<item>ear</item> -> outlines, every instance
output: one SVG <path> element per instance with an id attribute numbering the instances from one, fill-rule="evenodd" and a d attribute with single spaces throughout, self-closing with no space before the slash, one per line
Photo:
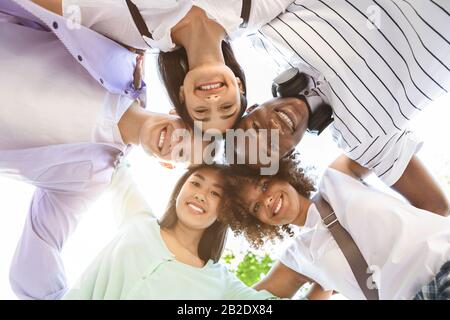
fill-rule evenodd
<path id="1" fill-rule="evenodd" d="M 247 114 L 250 113 L 259 107 L 259 104 L 253 104 L 253 105 L 247 108 L 246 111 Z"/>
<path id="2" fill-rule="evenodd" d="M 178 114 L 175 108 L 172 108 L 169 112 L 170 115 L 177 115 L 178 117 Z"/>
<path id="3" fill-rule="evenodd" d="M 180 86 L 179 95 L 179 99 L 181 103 L 184 103 L 185 99 L 184 90 L 184 86 Z"/>
<path id="4" fill-rule="evenodd" d="M 236 77 L 236 80 L 238 85 L 240 89 L 240 93 L 242 94 L 246 93 L 244 91 L 243 85 L 239 77 Z"/>

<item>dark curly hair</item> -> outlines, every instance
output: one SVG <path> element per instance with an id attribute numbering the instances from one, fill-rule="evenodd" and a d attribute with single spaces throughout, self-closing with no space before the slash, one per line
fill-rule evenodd
<path id="1" fill-rule="evenodd" d="M 235 235 L 243 235 L 253 248 L 259 248 L 267 241 L 283 240 L 286 235 L 293 236 L 293 233 L 289 225 L 275 226 L 266 224 L 257 219 L 249 210 L 243 198 L 242 189 L 243 185 L 256 182 L 262 178 L 259 173 L 259 170 L 243 165 L 229 165 L 226 170 L 227 182 L 231 187 L 224 197 L 223 202 L 226 215 L 221 218 L 222 222 L 228 224 Z M 308 198 L 315 189 L 313 181 L 305 174 L 305 170 L 301 167 L 298 153 L 294 153 L 288 157 L 281 159 L 278 172 L 272 178 L 286 181 L 301 195 Z"/>

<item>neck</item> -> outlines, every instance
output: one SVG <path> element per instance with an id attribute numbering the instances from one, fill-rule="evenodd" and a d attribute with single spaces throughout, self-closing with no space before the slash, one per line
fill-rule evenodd
<path id="1" fill-rule="evenodd" d="M 307 215 L 309 209 L 312 204 L 311 200 L 300 195 L 298 195 L 299 199 L 299 212 L 296 219 L 291 223 L 297 226 L 304 226 L 306 221 Z"/>
<path id="2" fill-rule="evenodd" d="M 118 124 L 119 130 L 121 134 L 123 140 L 125 144 L 139 145 L 140 142 L 139 135 L 141 128 L 146 121 L 151 116 L 144 108 L 140 107 L 137 101 L 124 113 Z"/>
<path id="3" fill-rule="evenodd" d="M 222 41 L 226 38 L 226 33 L 222 26 L 221 26 L 207 17 L 204 11 L 194 6 L 184 18 L 173 28 L 171 33 L 173 40 L 175 43 L 184 47 L 188 56 L 189 70 L 199 66 L 207 64 L 224 64 L 224 59 L 222 51 Z"/>
<path id="4" fill-rule="evenodd" d="M 194 230 L 189 228 L 185 226 L 181 223 L 177 222 L 173 228 L 169 230 L 169 231 L 177 241 L 181 245 L 187 250 L 194 255 L 198 257 L 198 249 L 200 241 L 205 230 Z"/>

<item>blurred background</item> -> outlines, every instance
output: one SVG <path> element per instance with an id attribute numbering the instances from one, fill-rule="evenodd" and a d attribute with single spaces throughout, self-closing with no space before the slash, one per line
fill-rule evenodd
<path id="1" fill-rule="evenodd" d="M 85 213 L 77 229 L 62 252 L 69 281 L 73 284 L 98 253 L 115 236 L 116 228 L 111 212 L 109 197 L 107 193 Z M 418 155 L 423 160 L 450 197 L 450 123 L 450 94 L 437 101 L 413 120 L 410 126 L 423 141 L 424 145 Z M 29 185 L 0 177 L 0 300 L 17 299 L 10 288 L 8 277 L 10 263 L 20 236 L 34 188 Z M 156 215 L 162 215 L 174 184 L 183 172 L 183 168 L 167 169 L 136 147 L 130 154 L 128 159 L 134 178 Z M 250 249 L 244 239 L 234 237 L 230 232 L 223 261 L 246 285 L 252 285 L 264 276 L 289 244 L 287 240 L 282 243 L 270 244 L 258 251 Z M 252 48 L 248 38 L 234 42 L 234 49 L 247 75 L 249 105 L 271 99 L 271 81 L 278 73 L 277 67 L 268 59 L 258 55 Z M 310 174 L 318 180 L 322 171 L 340 153 L 334 144 L 330 132 L 326 131 L 320 137 L 306 136 L 298 147 L 305 167 L 309 168 Z M 157 73 L 154 55 L 148 54 L 146 60 L 146 80 L 148 87 L 148 109 L 161 112 L 167 112 L 172 108 L 161 85 Z M 376 177 L 372 176 L 366 181 L 379 188 L 391 193 Z M 335 299 L 346 299 L 337 294 Z M 301 288 L 300 295 L 307 288 Z"/>

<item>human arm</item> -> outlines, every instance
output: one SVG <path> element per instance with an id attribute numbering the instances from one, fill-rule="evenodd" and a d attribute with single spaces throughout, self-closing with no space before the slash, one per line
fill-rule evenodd
<path id="1" fill-rule="evenodd" d="M 62 0 L 33 0 L 31 1 L 42 7 L 56 14 L 61 15 L 62 15 Z"/>
<path id="2" fill-rule="evenodd" d="M 431 174 L 419 158 L 414 155 L 402 175 L 399 180 L 392 185 L 392 189 L 396 191 L 406 198 L 413 206 L 444 216 L 448 216 L 450 213 L 450 208 L 449 201 L 445 194 Z"/>
<path id="3" fill-rule="evenodd" d="M 406 168 L 401 176 L 390 188 L 396 191 L 404 197 L 413 205 L 418 208 L 423 209 L 438 214 L 446 216 L 449 214 L 449 205 L 448 200 L 444 193 L 432 176 L 417 156 L 413 154 Z M 370 174 L 370 170 L 362 166 L 355 161 L 344 155 L 340 155 L 330 166 L 332 168 L 342 172 L 357 179 L 362 179 Z"/>
<path id="4" fill-rule="evenodd" d="M 312 281 L 306 277 L 298 273 L 286 266 L 281 262 L 277 262 L 270 271 L 269 274 L 256 284 L 253 286 L 257 290 L 266 290 L 276 296 L 283 298 L 292 298 L 301 287 L 305 284 Z M 314 283 L 307 296 L 308 300 L 322 300 L 327 299 L 331 296 L 332 292 L 323 290 L 319 284 Z"/>
<path id="5" fill-rule="evenodd" d="M 84 176 L 83 171 L 89 172 L 91 168 L 88 164 L 83 162 L 78 165 L 73 164 L 48 170 L 41 176 L 43 181 L 34 181 L 36 187 L 28 212 L 22 234 L 11 263 L 9 276 L 12 289 L 20 299 L 60 299 L 67 289 L 67 281 L 61 252 L 67 240 L 77 226 L 83 214 L 94 201 L 105 191 L 110 180 L 104 181 L 108 174 L 107 169 L 104 176 L 100 173 L 92 177 Z M 62 177 L 59 173 L 63 172 L 74 173 L 74 177 L 66 176 Z M 84 183 L 78 183 L 85 178 L 89 180 Z M 102 170 L 94 166 L 93 170 Z"/>
<path id="6" fill-rule="evenodd" d="M 113 176 L 109 189 L 110 195 L 112 198 L 112 206 L 117 224 L 120 225 L 138 214 L 145 214 L 154 217 L 151 209 L 144 197 L 133 180 L 127 164 L 122 162 L 117 168 Z"/>
<path id="7" fill-rule="evenodd" d="M 237 278 L 235 275 L 227 271 L 227 287 L 225 295 L 225 300 L 260 300 L 277 299 L 278 297 L 267 291 L 263 289 L 259 290 L 248 286 Z"/>

